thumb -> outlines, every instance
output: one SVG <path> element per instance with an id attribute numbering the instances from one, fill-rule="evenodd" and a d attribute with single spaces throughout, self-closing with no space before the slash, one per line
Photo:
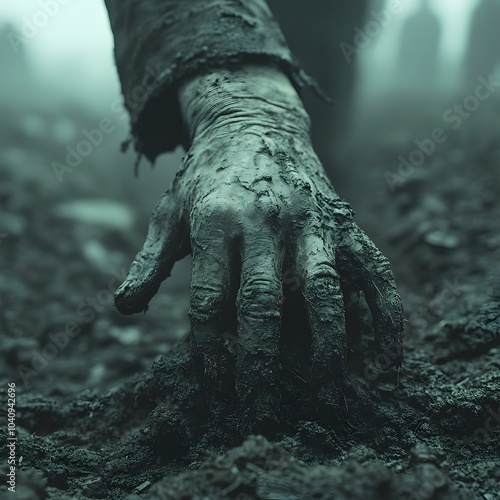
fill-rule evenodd
<path id="1" fill-rule="evenodd" d="M 169 276 L 175 262 L 190 252 L 187 225 L 182 216 L 182 208 L 176 197 L 171 191 L 167 191 L 162 197 L 153 212 L 150 221 L 147 237 L 142 249 L 137 255 L 132 263 L 126 279 L 116 291 L 114 300 L 116 308 L 123 314 L 133 314 L 147 310 L 149 301 L 157 292 L 162 282 Z"/>

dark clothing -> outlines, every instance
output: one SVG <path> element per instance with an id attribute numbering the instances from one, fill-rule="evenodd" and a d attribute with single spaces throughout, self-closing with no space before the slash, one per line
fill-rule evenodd
<path id="1" fill-rule="evenodd" d="M 298 90 L 311 83 L 292 55 L 278 26 L 264 0 L 105 0 L 115 40 L 115 57 L 126 106 L 131 115 L 132 132 L 137 151 L 152 161 L 161 153 L 175 149 L 183 140 L 182 122 L 177 97 L 177 87 L 182 80 L 208 70 L 242 62 L 273 62 L 281 66 Z"/>

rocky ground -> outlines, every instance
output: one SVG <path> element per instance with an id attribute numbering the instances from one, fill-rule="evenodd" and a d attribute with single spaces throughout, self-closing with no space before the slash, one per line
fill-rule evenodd
<path id="1" fill-rule="evenodd" d="M 375 354 L 362 297 L 350 308 L 350 367 L 352 390 L 346 397 L 346 414 L 336 422 L 326 422 L 314 413 L 300 362 L 291 355 L 285 358 L 281 428 L 265 436 L 247 436 L 238 431 L 238 411 L 232 399 L 231 380 L 216 417 L 208 415 L 193 376 L 188 348 L 187 280 L 176 280 L 155 298 L 147 315 L 122 318 L 112 307 L 111 296 L 144 234 L 144 219 L 134 221 L 133 210 L 121 202 L 104 201 L 107 186 L 89 181 L 62 190 L 54 183 L 34 182 L 16 170 L 16 164 L 31 159 L 10 153 L 1 155 L 0 196 L 3 209 L 0 246 L 1 356 L 1 387 L 16 383 L 17 465 L 17 498 L 63 498 L 264 499 L 476 499 L 500 499 L 500 286 L 498 282 L 500 267 L 500 130 L 496 113 L 472 120 L 450 136 L 425 163 L 390 189 L 385 173 L 397 173 L 397 155 L 409 155 L 415 147 L 414 139 L 434 129 L 433 117 L 406 134 L 386 131 L 364 143 L 363 151 L 350 158 L 352 185 L 344 187 L 358 213 L 358 221 L 391 259 L 405 305 L 405 362 L 399 374 L 385 372 L 385 358 Z M 8 453 L 5 424 L 0 431 L 3 455 Z M 2 412 L 6 407 L 7 389 L 2 389 Z M 235 349 L 228 339 L 228 356 Z"/>

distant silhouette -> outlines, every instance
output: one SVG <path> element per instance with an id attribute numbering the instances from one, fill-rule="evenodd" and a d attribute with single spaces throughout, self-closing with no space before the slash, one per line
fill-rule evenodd
<path id="1" fill-rule="evenodd" d="M 438 65 L 438 52 L 441 35 L 441 26 L 438 17 L 429 5 L 429 0 L 422 0 L 420 8 L 408 17 L 404 24 L 400 42 L 400 48 L 398 69 L 400 76 L 400 82 L 403 86 L 414 90 L 431 88 L 435 85 Z"/>
<path id="2" fill-rule="evenodd" d="M 6 61 L 13 64 L 15 63 L 24 64 L 24 59 L 25 53 L 23 39 L 24 39 L 18 29 L 18 27 L 10 23 L 0 23 L 0 60 L 2 64 Z"/>
<path id="3" fill-rule="evenodd" d="M 385 0 L 371 0 L 369 6 L 370 11 L 373 10 L 377 11 L 378 12 L 382 10 L 386 7 L 387 1 Z"/>
<path id="4" fill-rule="evenodd" d="M 20 33 L 17 26 L 9 23 L 0 23 L 0 66 L 1 70 L 0 87 L 0 103 L 7 103 L 12 106 L 19 100 L 19 102 L 25 102 L 30 88 L 32 88 L 32 78 L 31 80 L 29 61 L 26 56 L 25 44 L 22 42 L 23 38 Z"/>
<path id="5" fill-rule="evenodd" d="M 351 102 L 357 74 L 357 66 L 355 62 L 349 63 L 338 46 L 344 42 L 354 45 L 353 38 L 356 34 L 355 27 L 363 28 L 369 0 L 350 0 L 345 2 L 320 0 L 267 0 L 269 5 L 281 27 L 291 50 L 304 66 L 305 70 L 317 80 L 326 93 L 336 101 L 336 106 L 328 106 L 320 99 L 310 93 L 304 93 L 305 106 L 312 119 L 312 136 L 315 149 L 328 172 L 333 172 L 332 154 L 336 146 L 342 143 L 349 125 Z"/>
<path id="6" fill-rule="evenodd" d="M 494 71 L 500 61 L 500 0 L 482 0 L 478 5 L 472 17 L 470 28 L 469 42 L 464 61 L 466 77 L 466 83 L 468 87 L 474 86 L 479 76 L 486 77 Z"/>

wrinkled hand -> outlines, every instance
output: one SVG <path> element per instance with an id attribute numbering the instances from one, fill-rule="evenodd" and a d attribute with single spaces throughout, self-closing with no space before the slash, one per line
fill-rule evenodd
<path id="1" fill-rule="evenodd" d="M 128 276 L 114 298 L 117 308 L 126 314 L 144 311 L 177 260 L 192 252 L 191 317 L 193 359 L 199 376 L 208 391 L 217 390 L 220 350 L 223 335 L 236 319 L 237 337 L 236 385 L 245 416 L 254 422 L 275 418 L 279 399 L 279 342 L 283 297 L 283 272 L 295 268 L 305 302 L 312 338 L 311 381 L 321 403 L 336 410 L 340 404 L 342 381 L 345 377 L 346 341 L 343 299 L 340 280 L 353 284 L 363 291 L 372 314 L 377 347 L 380 351 L 397 350 L 396 366 L 402 361 L 402 308 L 388 261 L 353 221 L 351 208 L 338 197 L 325 175 L 309 139 L 309 120 L 295 91 L 285 76 L 275 68 L 250 66 L 236 71 L 221 70 L 189 81 L 180 90 L 180 104 L 193 142 L 173 183 L 153 213 L 146 242 L 134 261 Z"/>

